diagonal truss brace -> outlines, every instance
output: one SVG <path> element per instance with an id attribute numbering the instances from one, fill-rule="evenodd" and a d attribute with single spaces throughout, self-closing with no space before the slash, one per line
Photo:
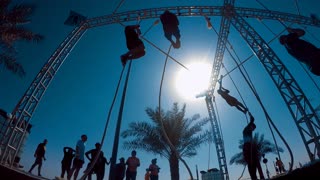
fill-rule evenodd
<path id="1" fill-rule="evenodd" d="M 319 118 L 311 104 L 296 81 L 288 70 L 272 49 L 269 46 L 253 28 L 240 16 L 236 14 L 231 20 L 231 24 L 236 28 L 255 54 L 259 59 L 266 70 L 272 79 L 278 89 L 288 108 L 295 122 L 303 141 L 309 156 L 310 160 L 313 161 L 315 156 L 312 152 L 315 151 L 318 156 L 320 155 L 320 137 L 318 133 L 320 129 L 320 123 Z"/>
<path id="2" fill-rule="evenodd" d="M 27 128 L 33 114 L 36 108 L 49 85 L 52 80 L 66 58 L 72 50 L 75 45 L 80 39 L 86 30 L 86 24 L 81 25 L 74 28 L 74 29 L 60 45 L 52 55 L 33 81 L 30 86 L 27 90 L 22 98 L 16 106 L 13 112 L 13 119 L 10 123 L 8 127 L 6 127 L 6 131 L 1 140 L 1 145 L 5 144 L 6 146 L 2 146 L 1 149 L 3 152 L 0 157 L 1 163 L 6 164 L 13 165 L 15 157 L 19 151 L 22 141 L 26 133 Z"/>
<path id="3" fill-rule="evenodd" d="M 320 27 L 320 22 L 314 22 L 311 18 L 288 13 L 250 8 L 241 8 L 233 7 L 234 0 L 226 0 L 225 6 L 184 6 L 144 9 L 119 13 L 87 19 L 85 23 L 75 28 L 59 46 L 40 71 L 12 112 L 14 119 L 6 131 L 5 136 L 10 138 L 6 140 L 0 139 L 1 149 L 3 153 L 0 156 L 1 163 L 8 162 L 12 165 L 14 158 L 19 150 L 21 142 L 24 137 L 28 125 L 36 108 L 54 76 L 72 49 L 80 39 L 86 30 L 86 29 L 120 22 L 135 21 L 139 18 L 144 19 L 159 18 L 164 10 L 169 10 L 181 16 L 223 16 L 223 20 L 221 25 L 225 29 L 219 33 L 227 39 L 227 30 L 230 25 L 230 19 L 226 18 L 237 14 L 238 18 L 242 17 L 253 18 L 278 20 L 306 25 L 316 26 Z M 296 122 L 301 126 L 300 133 L 311 137 L 314 133 L 309 130 L 313 127 L 319 128 L 318 117 L 313 121 L 309 120 L 315 119 L 314 110 L 303 94 L 300 98 L 285 98 L 292 96 L 288 93 L 290 95 L 283 94 L 284 98 L 289 105 L 297 109 L 290 112 L 297 118 Z M 220 53 L 215 59 L 213 70 L 216 70 L 215 75 L 219 75 L 221 64 L 218 60 L 222 60 L 226 41 L 221 39 L 221 44 L 219 49 Z M 204 96 L 211 95 L 216 84 L 216 77 L 212 76 L 209 89 Z M 320 137 L 315 137 L 304 141 L 310 145 L 316 139 Z M 213 109 L 212 102 L 207 101 L 208 110 Z M 295 101 L 301 101 L 301 106 L 297 106 Z M 293 82 L 282 82 L 290 85 Z M 291 89 L 303 93 L 300 88 L 297 90 Z M 308 111 L 302 113 L 304 107 Z M 303 129 L 302 125 L 307 125 Z M 281 84 L 281 87 L 287 87 Z M 297 83 L 292 78 L 295 84 Z M 214 113 L 214 112 L 214 111 L 208 113 Z"/>

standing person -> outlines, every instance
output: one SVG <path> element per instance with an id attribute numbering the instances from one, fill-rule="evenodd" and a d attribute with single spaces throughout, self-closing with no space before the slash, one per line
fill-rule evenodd
<path id="1" fill-rule="evenodd" d="M 157 163 L 157 159 L 155 158 L 154 160 L 153 158 L 149 167 L 150 175 L 150 180 L 157 180 L 159 179 L 159 175 L 160 167 L 155 163 Z"/>
<path id="2" fill-rule="evenodd" d="M 74 157 L 72 168 L 71 168 L 69 173 L 68 174 L 67 179 L 70 180 L 74 172 L 74 180 L 76 180 L 80 169 L 81 169 L 84 163 L 84 157 L 85 147 L 85 143 L 87 140 L 87 136 L 83 134 L 81 137 L 80 141 L 79 139 L 76 145 L 75 155 L 75 159 Z"/>
<path id="3" fill-rule="evenodd" d="M 307 65 L 307 66 L 312 73 L 318 76 L 320 76 L 320 49 L 315 46 L 312 44 L 299 38 L 305 35 L 305 31 L 301 29 L 287 28 L 288 33 L 290 34 L 280 36 L 279 40 L 282 45 L 286 48 L 287 52 L 299 61 Z"/>
<path id="4" fill-rule="evenodd" d="M 125 176 L 126 167 L 125 160 L 123 157 L 119 159 L 120 161 L 120 163 L 117 163 L 115 167 L 115 180 L 123 180 Z"/>
<path id="5" fill-rule="evenodd" d="M 70 170 L 72 161 L 74 156 L 75 156 L 75 150 L 70 147 L 65 147 L 63 148 L 64 156 L 61 162 L 62 166 L 61 167 L 61 176 L 59 177 L 64 178 L 65 171 L 66 172 L 68 176 L 68 174 Z"/>
<path id="6" fill-rule="evenodd" d="M 139 158 L 136 157 L 136 152 L 134 149 L 131 153 L 131 157 L 128 158 L 126 162 L 127 167 L 126 174 L 126 180 L 136 180 L 137 172 L 137 167 L 139 167 L 140 166 L 140 162 Z"/>
<path id="7" fill-rule="evenodd" d="M 91 166 L 92 162 L 95 158 L 96 157 L 98 152 L 101 147 L 101 144 L 97 142 L 95 145 L 95 149 L 92 149 L 86 152 L 85 155 L 89 161 L 88 166 L 87 164 L 87 169 L 84 171 L 86 172 L 88 171 L 90 166 Z M 96 168 L 99 163 L 100 159 L 101 158 L 98 158 L 96 163 L 95 163 L 93 168 L 88 173 L 88 179 L 91 180 L 92 178 L 92 174 L 96 172 Z M 100 156 L 101 154 L 103 152 L 100 152 Z"/>
<path id="8" fill-rule="evenodd" d="M 37 164 L 38 166 L 38 176 L 41 176 L 42 158 L 44 160 L 46 160 L 45 155 L 46 148 L 46 144 L 48 143 L 47 139 L 44 139 L 43 143 L 38 144 L 37 148 L 34 154 L 35 159 L 36 157 L 34 164 L 33 164 L 28 172 L 31 173 L 33 169 Z"/>
<path id="9" fill-rule="evenodd" d="M 137 59 L 145 55 L 145 48 L 144 44 L 139 37 L 140 34 L 137 33 L 140 32 L 140 25 L 129 25 L 131 26 L 126 26 L 125 28 L 126 44 L 129 51 L 121 56 L 121 62 L 124 67 L 125 65 L 128 60 Z"/>
<path id="10" fill-rule="evenodd" d="M 105 158 L 102 151 L 101 153 L 103 154 L 100 154 L 100 158 L 102 159 L 100 159 L 98 164 L 97 165 L 96 170 L 97 180 L 102 180 L 104 179 L 105 171 L 105 164 L 109 165 L 110 164 L 110 160 L 108 163 L 108 159 L 107 161 L 106 156 Z"/>
<path id="11" fill-rule="evenodd" d="M 93 167 L 88 174 L 88 179 L 91 180 L 92 178 L 92 174 L 95 173 L 97 177 L 97 180 L 101 180 L 104 178 L 105 168 L 105 164 L 109 164 L 109 163 L 106 158 L 105 159 L 103 152 L 99 149 L 101 149 L 101 144 L 97 142 L 95 145 L 95 149 L 92 149 L 86 152 L 85 155 L 90 162 L 89 161 L 86 171 L 90 170 L 88 169 L 91 165 L 98 154 L 99 150 L 100 150 L 99 156 Z"/>
<path id="12" fill-rule="evenodd" d="M 282 161 L 276 157 L 276 166 L 278 167 L 279 173 L 285 172 L 284 165 Z"/>
<path id="13" fill-rule="evenodd" d="M 164 36 L 169 40 L 174 48 L 180 48 L 181 45 L 180 38 L 181 37 L 179 27 L 179 21 L 176 15 L 167 10 L 160 16 L 160 19 L 162 23 L 164 32 Z M 175 36 L 176 41 L 175 43 L 172 39 L 172 35 Z"/>
<path id="14" fill-rule="evenodd" d="M 258 158 L 258 154 L 256 146 L 253 143 L 253 141 L 252 134 L 256 127 L 256 126 L 254 123 L 254 118 L 249 111 L 250 121 L 250 122 L 243 130 L 243 139 L 244 143 L 243 148 L 243 155 L 246 162 L 248 166 L 248 170 L 251 178 L 253 180 L 257 180 L 256 172 L 258 165 L 259 161 Z"/>

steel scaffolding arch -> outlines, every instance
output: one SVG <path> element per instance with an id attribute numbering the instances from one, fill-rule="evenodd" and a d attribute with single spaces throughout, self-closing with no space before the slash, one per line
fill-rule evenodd
<path id="1" fill-rule="evenodd" d="M 75 46 L 87 29 L 100 26 L 121 22 L 134 21 L 139 17 L 145 19 L 159 18 L 163 11 L 168 10 L 180 16 L 222 16 L 217 47 L 211 74 L 210 83 L 208 91 L 204 94 L 211 123 L 220 169 L 225 179 L 229 179 L 225 154 L 224 143 L 221 137 L 221 131 L 219 128 L 213 104 L 213 93 L 217 82 L 221 67 L 229 31 L 230 25 L 234 26 L 252 49 L 267 71 L 278 89 L 286 104 L 297 126 L 308 153 L 310 160 L 314 160 L 311 149 L 313 148 L 320 154 L 319 135 L 315 133 L 320 129 L 320 121 L 314 109 L 293 77 L 281 61 L 269 46 L 260 36 L 242 17 L 253 18 L 278 20 L 312 26 L 320 27 L 320 22 L 314 22 L 311 18 L 288 13 L 251 8 L 234 7 L 234 0 L 226 0 L 223 6 L 181 6 L 144 9 L 91 18 L 86 20 L 72 31 L 54 52 L 40 71 L 16 106 L 12 113 L 14 118 L 8 127 L 4 136 L 1 140 L 1 148 L 3 152 L 0 157 L 2 165 L 12 165 L 15 157 L 20 148 L 27 127 L 36 108 L 53 78 L 74 46 Z"/>

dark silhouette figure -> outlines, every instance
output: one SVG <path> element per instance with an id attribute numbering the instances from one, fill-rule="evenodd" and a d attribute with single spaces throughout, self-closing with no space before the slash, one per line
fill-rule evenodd
<path id="1" fill-rule="evenodd" d="M 120 162 L 116 164 L 115 169 L 115 180 L 123 180 L 125 176 L 126 167 L 125 160 L 123 157 L 119 159 L 120 161 Z"/>
<path id="2" fill-rule="evenodd" d="M 304 40 L 300 39 L 305 33 L 305 31 L 301 29 L 286 28 L 289 33 L 290 34 L 280 36 L 279 40 L 282 45 L 284 45 L 289 54 L 291 55 L 299 61 L 307 65 L 308 69 L 314 74 L 318 76 L 320 76 L 320 49 L 315 46 L 312 44 Z"/>
<path id="3" fill-rule="evenodd" d="M 131 153 L 131 157 L 128 158 L 126 162 L 127 167 L 126 172 L 126 180 L 136 180 L 137 171 L 137 167 L 139 167 L 140 166 L 140 162 L 139 158 L 136 157 L 136 152 L 134 149 Z"/>
<path id="4" fill-rule="evenodd" d="M 139 37 L 140 33 L 140 25 L 133 25 L 129 26 L 126 26 L 125 28 L 126 44 L 129 51 L 121 56 L 121 62 L 124 67 L 125 65 L 128 60 L 137 59 L 145 55 L 145 48 L 144 44 Z"/>
<path id="5" fill-rule="evenodd" d="M 263 174 L 261 166 L 259 160 L 259 155 L 257 147 L 257 145 L 253 143 L 253 141 L 252 134 L 256 127 L 256 126 L 254 123 L 254 118 L 250 112 L 249 113 L 250 118 L 250 122 L 243 130 L 243 139 L 244 143 L 243 148 L 243 153 L 244 159 L 246 162 L 248 166 L 248 170 L 251 178 L 253 180 L 257 180 L 257 179 L 256 173 L 257 169 L 260 175 L 260 179 L 265 179 Z"/>
<path id="6" fill-rule="evenodd" d="M 87 136 L 83 134 L 82 136 L 81 134 L 81 139 L 77 141 L 76 147 L 75 158 L 73 159 L 73 163 L 72 167 L 69 172 L 67 178 L 69 180 L 70 180 L 72 176 L 74 176 L 74 180 L 76 180 L 80 169 L 81 169 L 84 163 L 84 157 L 85 147 L 85 143 L 87 140 Z"/>
<path id="7" fill-rule="evenodd" d="M 34 167 L 38 165 L 38 176 L 41 176 L 41 170 L 42 164 L 42 160 L 46 160 L 45 155 L 46 147 L 47 141 L 48 143 L 47 139 L 44 139 L 43 143 L 40 143 L 37 147 L 36 152 L 35 150 L 34 157 L 36 158 L 34 164 L 33 164 L 28 172 L 31 173 Z"/>
<path id="8" fill-rule="evenodd" d="M 92 162 L 96 157 L 98 154 L 99 149 L 101 148 L 101 144 L 100 143 L 96 143 L 95 145 L 95 149 L 92 149 L 86 152 L 85 155 L 90 162 L 88 163 L 87 168 L 85 171 L 86 173 L 89 169 L 88 168 L 90 167 L 93 162 Z M 97 169 L 100 163 L 101 159 L 103 156 L 103 152 L 100 152 L 99 157 L 94 165 L 94 166 L 90 171 L 88 174 L 88 179 L 91 180 L 92 178 L 92 174 L 95 173 L 96 173 L 97 176 L 97 179 L 100 179 L 98 178 Z"/>
<path id="9" fill-rule="evenodd" d="M 231 106 L 235 106 L 236 108 L 244 113 L 248 112 L 247 111 L 247 108 L 240 102 L 234 97 L 230 95 L 229 94 L 230 91 L 226 89 L 221 86 L 220 87 L 217 91 L 217 93 L 221 95 L 222 98 L 226 100 L 227 103 Z"/>
<path id="10" fill-rule="evenodd" d="M 105 167 L 106 163 L 108 165 L 110 164 L 110 160 L 108 163 L 108 161 L 103 155 L 103 152 L 101 152 L 102 154 L 100 154 L 100 158 L 99 160 L 95 171 L 97 176 L 97 180 L 102 180 L 104 179 L 105 171 Z"/>
<path id="11" fill-rule="evenodd" d="M 276 158 L 276 166 L 278 167 L 279 173 L 285 172 L 284 165 L 282 161 L 280 159 Z"/>
<path id="12" fill-rule="evenodd" d="M 61 176 L 59 177 L 64 178 L 64 174 L 66 173 L 68 174 L 70 170 L 72 161 L 75 155 L 75 150 L 70 147 L 65 147 L 63 148 L 64 156 L 61 162 Z"/>
<path id="13" fill-rule="evenodd" d="M 179 23 L 178 19 L 176 15 L 167 10 L 160 16 L 160 19 L 162 23 L 164 32 L 164 36 L 169 40 L 174 48 L 180 48 L 181 45 L 180 38 L 181 37 L 179 27 Z M 172 39 L 172 35 L 175 36 L 176 41 L 175 43 Z"/>
<path id="14" fill-rule="evenodd" d="M 7 120 L 10 120 L 12 118 L 12 114 L 7 112 L 2 109 L 0 109 L 0 115 Z"/>
<path id="15" fill-rule="evenodd" d="M 159 178 L 159 174 L 160 168 L 157 164 L 157 159 L 152 159 L 151 163 L 149 167 L 150 175 L 150 180 L 158 180 Z"/>

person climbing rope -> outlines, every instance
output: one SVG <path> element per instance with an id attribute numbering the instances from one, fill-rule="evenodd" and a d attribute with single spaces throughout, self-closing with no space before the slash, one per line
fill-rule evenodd
<path id="1" fill-rule="evenodd" d="M 180 48 L 181 45 L 180 38 L 181 37 L 179 27 L 179 21 L 176 15 L 167 10 L 160 16 L 160 19 L 162 23 L 164 32 L 164 36 L 169 40 L 174 48 Z M 172 35 L 175 36 L 176 41 L 175 43 L 172 39 Z"/>
<path id="2" fill-rule="evenodd" d="M 312 44 L 299 38 L 305 35 L 305 31 L 301 29 L 287 28 L 288 33 L 290 34 L 280 36 L 279 40 L 281 44 L 285 46 L 287 52 L 299 61 L 307 65 L 307 66 L 312 73 L 318 76 L 320 76 L 320 49 L 315 46 Z"/>
<path id="3" fill-rule="evenodd" d="M 125 65 L 128 60 L 137 59 L 145 55 L 145 48 L 144 44 L 139 37 L 140 34 L 137 32 L 140 32 L 140 25 L 129 25 L 131 26 L 126 26 L 125 28 L 126 44 L 129 51 L 121 56 L 121 62 L 124 67 Z"/>
<path id="4" fill-rule="evenodd" d="M 230 91 L 222 87 L 221 82 L 220 83 L 220 87 L 217 91 L 218 95 L 219 93 L 223 99 L 225 99 L 227 103 L 231 106 L 235 106 L 237 109 L 246 114 L 248 110 L 247 109 L 245 106 L 234 97 L 230 95 L 229 94 Z"/>

